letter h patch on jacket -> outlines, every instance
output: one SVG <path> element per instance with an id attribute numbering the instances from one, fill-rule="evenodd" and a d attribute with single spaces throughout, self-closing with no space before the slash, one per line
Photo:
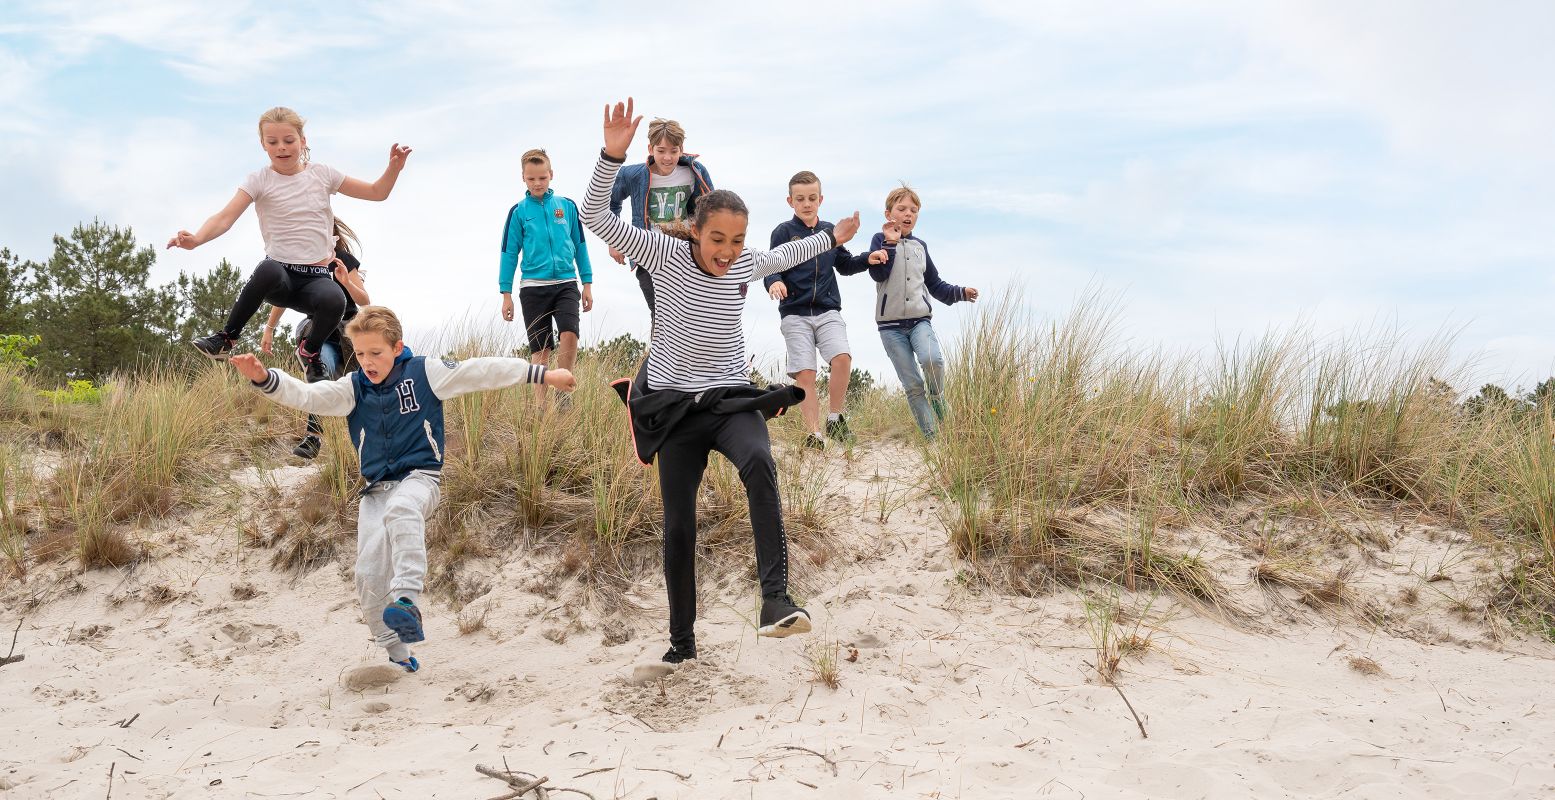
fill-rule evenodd
<path id="1" fill-rule="evenodd" d="M 396 392 L 398 396 L 400 407 L 399 411 L 402 415 L 417 412 L 421 409 L 414 392 L 414 381 L 408 378 L 401 381 L 396 387 Z"/>

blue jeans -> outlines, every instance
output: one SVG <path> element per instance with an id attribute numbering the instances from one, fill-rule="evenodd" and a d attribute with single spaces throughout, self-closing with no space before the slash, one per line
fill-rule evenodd
<path id="1" fill-rule="evenodd" d="M 342 367 L 342 353 L 340 345 L 335 340 L 325 340 L 319 351 L 320 358 L 323 363 L 326 376 L 330 379 L 336 379 L 340 377 L 340 371 Z M 313 436 L 318 436 L 322 434 L 323 430 L 320 419 L 314 414 L 309 414 L 307 418 L 306 435 Z"/>
<path id="2" fill-rule="evenodd" d="M 937 429 L 937 420 L 944 416 L 942 393 L 944 362 L 939 342 L 930 322 L 924 319 L 910 328 L 879 329 L 879 333 L 885 350 L 893 365 L 906 395 L 910 409 L 921 432 L 928 437 L 933 437 Z"/>

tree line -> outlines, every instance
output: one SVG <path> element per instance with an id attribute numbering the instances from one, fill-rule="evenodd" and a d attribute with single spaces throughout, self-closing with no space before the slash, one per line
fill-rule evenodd
<path id="1" fill-rule="evenodd" d="M 205 275 L 183 273 L 166 285 L 152 285 L 149 272 L 157 257 L 154 247 L 137 245 L 133 231 L 96 220 L 78 226 L 65 236 L 54 235 L 52 255 L 43 263 L 22 259 L 7 248 L 0 248 L 0 336 L 37 337 L 26 346 L 27 362 L 44 381 L 102 380 L 117 371 L 132 370 L 198 356 L 183 343 L 221 327 L 247 275 L 224 259 Z M 249 325 L 240 348 L 257 349 L 261 325 Z M 276 336 L 277 349 L 289 344 L 289 325 Z M 269 312 L 268 304 L 256 315 L 262 320 Z"/>

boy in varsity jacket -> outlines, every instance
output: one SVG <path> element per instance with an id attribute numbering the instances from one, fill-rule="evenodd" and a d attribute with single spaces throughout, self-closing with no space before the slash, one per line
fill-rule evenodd
<path id="1" fill-rule="evenodd" d="M 571 392 L 576 382 L 568 369 L 551 369 L 516 358 L 487 357 L 460 361 L 415 356 L 403 342 L 403 327 L 393 312 L 381 306 L 366 306 L 345 327 L 361 367 L 338 380 L 307 384 L 262 364 L 251 353 L 232 357 L 231 364 L 273 402 L 319 415 L 347 417 L 351 442 L 358 452 L 361 473 L 367 484 L 361 494 L 355 581 L 362 613 L 375 643 L 387 650 L 390 660 L 412 673 L 420 668 L 408 645 L 425 639 L 418 601 L 426 573 L 425 522 L 435 511 L 440 495 L 440 475 L 444 457 L 443 401 L 466 393 L 503 388 L 521 383 L 542 384 Z"/>

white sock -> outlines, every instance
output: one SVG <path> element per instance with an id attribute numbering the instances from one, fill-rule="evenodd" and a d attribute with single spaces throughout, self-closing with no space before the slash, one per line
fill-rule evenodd
<path id="1" fill-rule="evenodd" d="M 828 414 L 827 421 L 830 422 L 834 422 L 840 419 L 842 415 L 840 412 L 832 412 Z"/>

